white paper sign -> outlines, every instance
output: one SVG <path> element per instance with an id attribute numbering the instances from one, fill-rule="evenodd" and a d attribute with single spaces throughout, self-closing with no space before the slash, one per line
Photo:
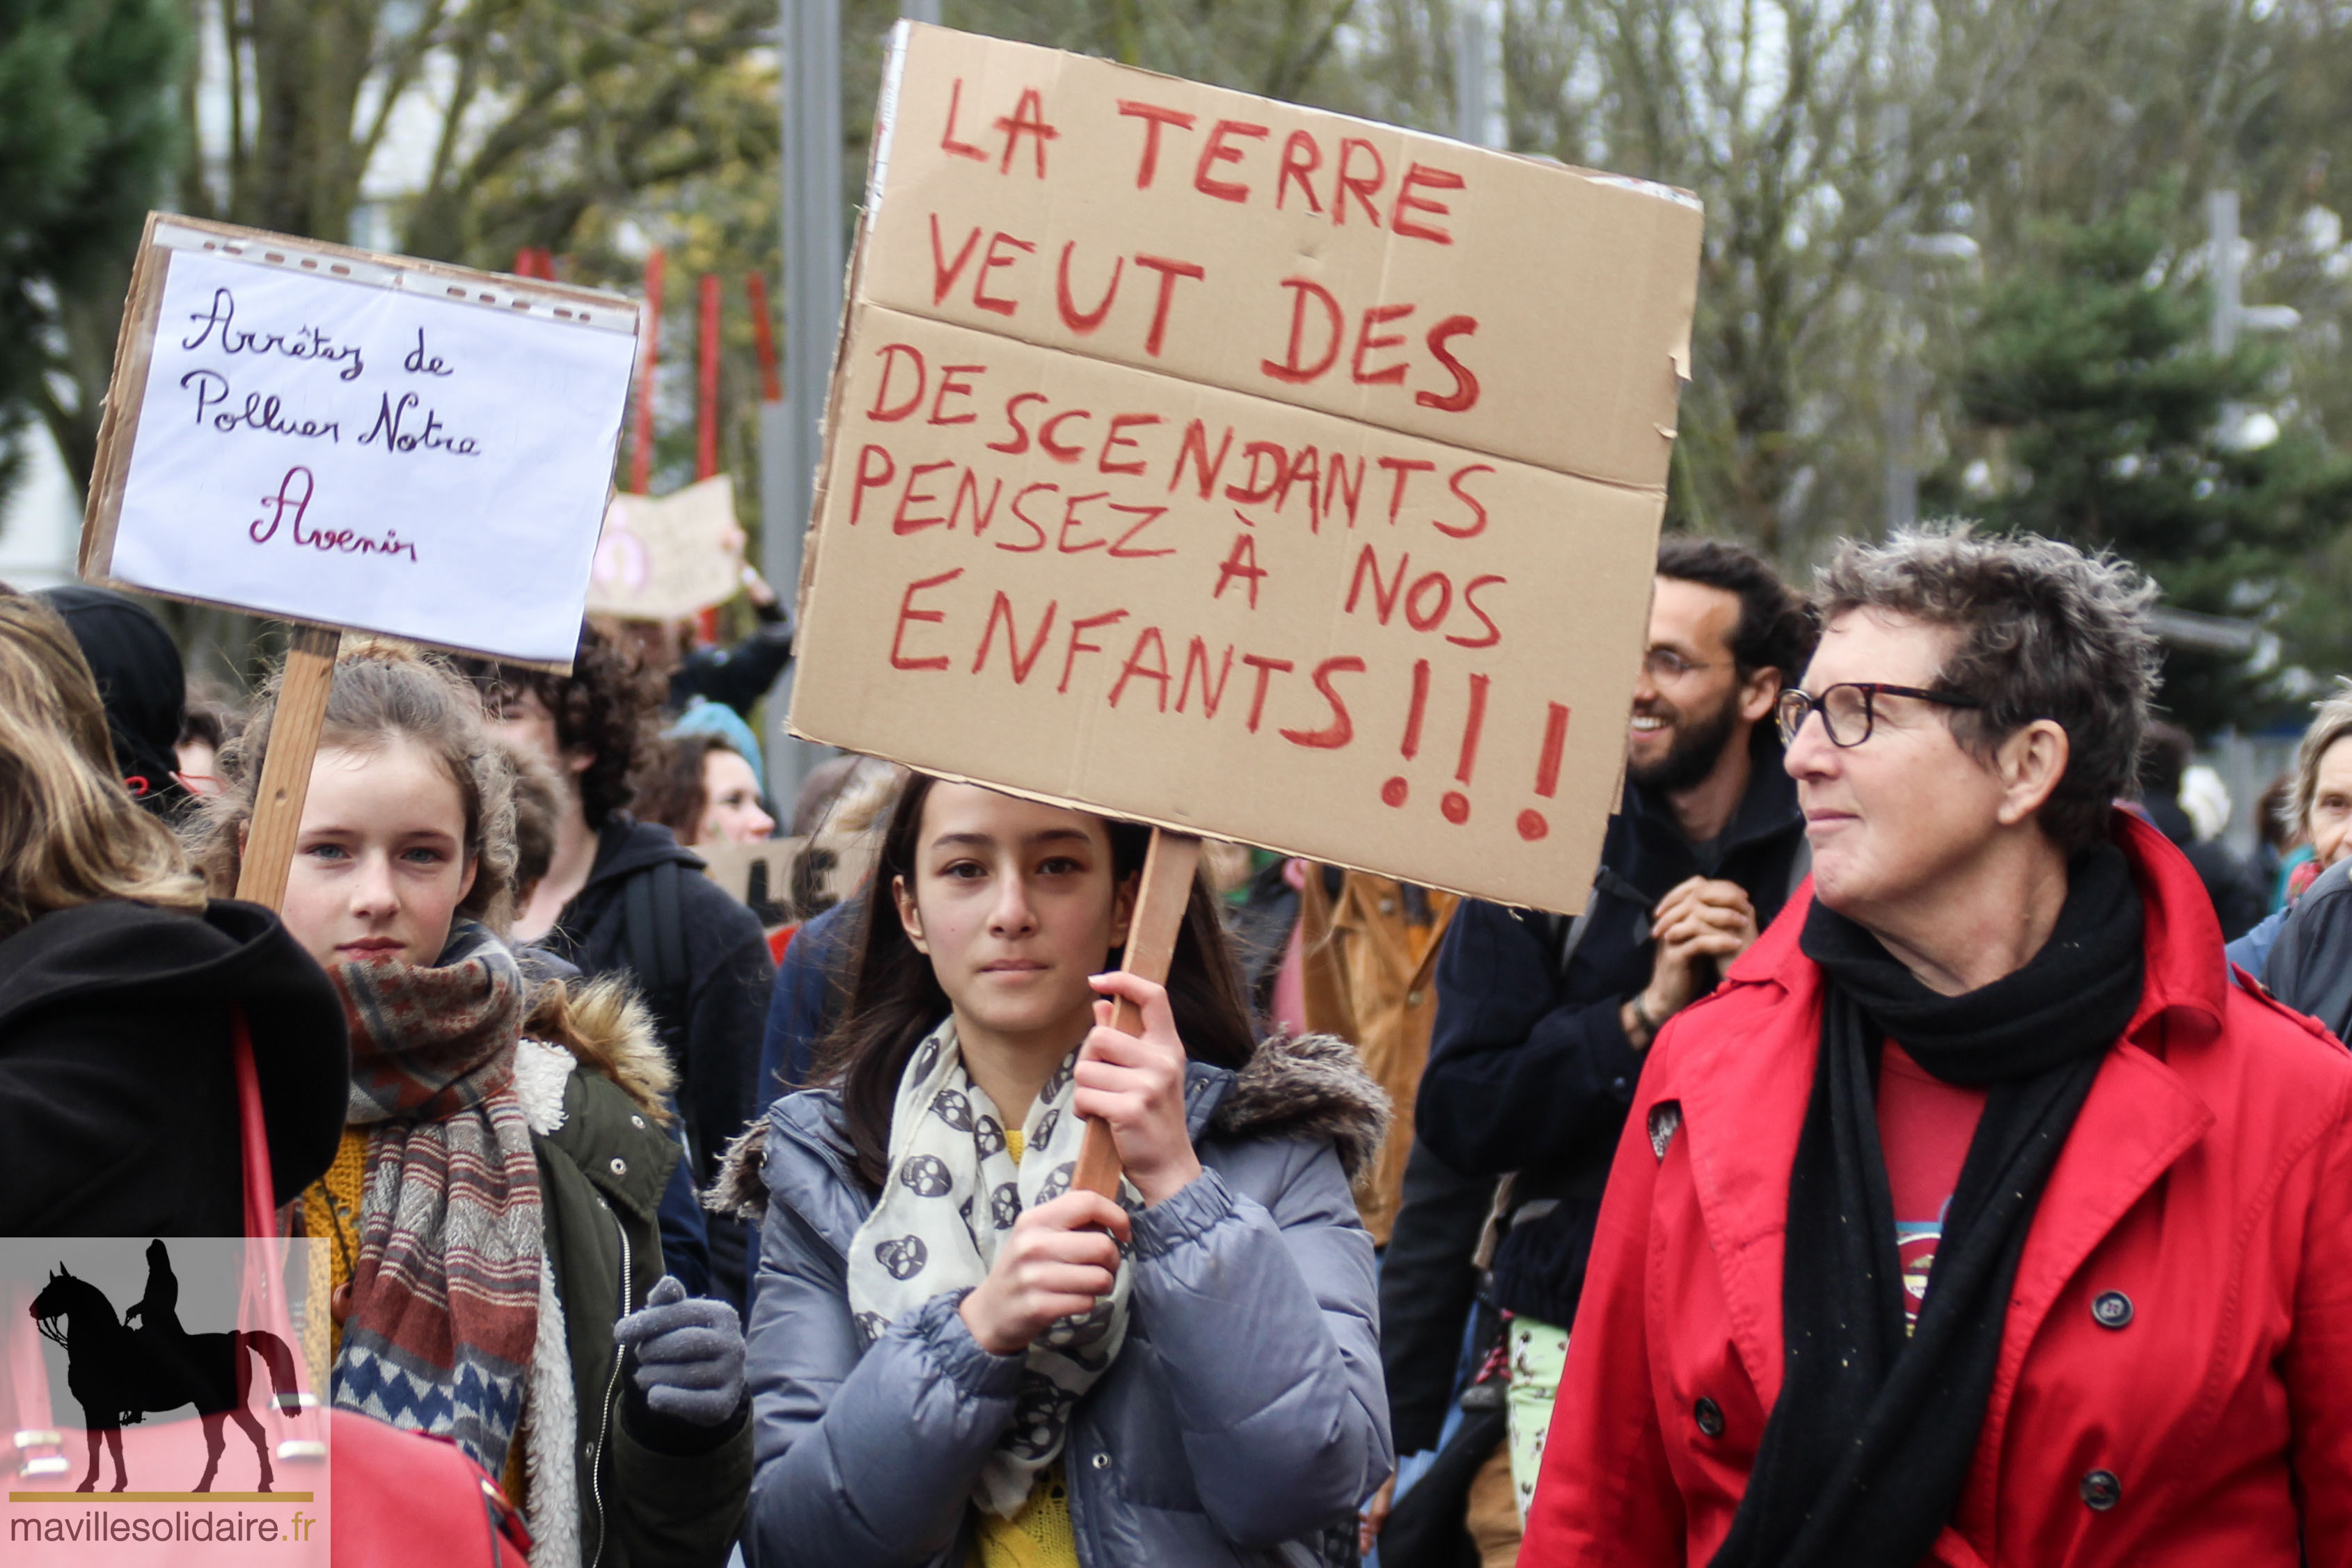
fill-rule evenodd
<path id="1" fill-rule="evenodd" d="M 110 576 L 156 591 L 517 659 L 568 662 L 573 650 L 634 362 L 635 333 L 555 319 L 547 307 L 511 310 L 408 287 L 341 279 L 194 249 L 173 249 L 111 554 Z"/>

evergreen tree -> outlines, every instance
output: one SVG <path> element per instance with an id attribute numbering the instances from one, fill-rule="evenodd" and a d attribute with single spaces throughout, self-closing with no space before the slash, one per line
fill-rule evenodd
<path id="1" fill-rule="evenodd" d="M 21 460 L 18 443 L 30 419 L 43 420 L 78 479 L 91 466 L 100 410 L 135 244 L 147 210 L 163 203 L 180 152 L 177 97 L 184 52 L 184 26 L 174 0 L 0 0 L 0 497 Z"/>
<path id="2" fill-rule="evenodd" d="M 2032 250 L 2039 261 L 1989 286 L 1955 376 L 1963 422 L 1951 461 L 1923 485 L 1923 511 L 1977 517 L 1992 528 L 2027 529 L 2126 556 L 2149 573 L 2173 608 L 2252 620 L 2280 637 L 2282 659 L 2168 649 L 2162 701 L 2183 726 L 2200 733 L 2292 715 L 2303 665 L 2338 669 L 2352 643 L 2311 599 L 2315 577 L 2336 556 L 2352 521 L 2352 463 L 2294 423 L 2258 446 L 2231 435 L 2233 408 L 2277 400 L 2274 353 L 2249 343 L 2221 356 L 2210 347 L 2210 296 L 2168 247 L 2164 222 L 2175 203 L 2154 195 L 2095 222 L 2043 225 Z"/>

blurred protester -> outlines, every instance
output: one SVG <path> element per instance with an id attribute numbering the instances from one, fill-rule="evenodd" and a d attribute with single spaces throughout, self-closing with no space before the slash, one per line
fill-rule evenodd
<path id="1" fill-rule="evenodd" d="M 2293 800 L 2297 776 L 2292 771 L 2279 774 L 2257 799 L 2254 820 L 2257 837 L 2256 868 L 2266 888 L 2266 912 L 2274 912 L 2290 901 L 2289 886 L 2296 870 L 2311 861 L 2312 850 L 2294 812 Z"/>
<path id="2" fill-rule="evenodd" d="M 1500 1320 L 1482 1281 L 1492 1256 L 1488 1222 L 1500 1185 L 1499 1177 L 1456 1173 L 1415 1137 L 1409 1148 L 1381 1276 L 1381 1354 L 1395 1448 L 1413 1462 L 1367 1500 L 1360 1523 L 1360 1550 L 1368 1554 L 1377 1547 L 1383 1568 L 1510 1568 L 1517 1559 L 1523 1527 L 1510 1472 Z M 1474 1353 L 1465 1370 L 1465 1345 Z"/>
<path id="3" fill-rule="evenodd" d="M 192 797 L 178 779 L 177 741 L 181 733 L 185 679 L 182 657 L 168 631 L 147 605 L 112 590 L 81 583 L 40 591 L 37 595 L 63 619 L 86 659 L 104 706 L 110 739 L 124 787 L 151 812 L 174 825 L 184 815 Z"/>
<path id="4" fill-rule="evenodd" d="M 2347 689 L 2321 705 L 2298 754 L 2297 787 L 2293 799 L 2311 842 L 2310 877 L 2291 905 L 2264 922 L 2244 946 L 2231 948 L 2233 959 L 2254 946 L 2254 938 L 2271 938 L 2259 953 L 2261 979 L 2280 1000 L 2327 1025 L 2341 1039 L 2352 1026 L 2352 682 Z"/>
<path id="5" fill-rule="evenodd" d="M 2129 788 L 2159 653 L 2145 616 L 2154 591 L 2128 567 L 2040 538 L 1914 531 L 1841 549 L 1823 574 L 1822 646 L 1779 712 L 1812 846 L 1812 892 L 1730 968 L 1725 986 L 1662 1031 L 1617 1150 L 1521 1561 L 1538 1567 L 1603 1563 L 1916 1568 L 1922 1563 L 2335 1564 L 2352 1557 L 2352 1058 L 2302 1019 L 2224 979 L 2211 906 L 2191 867 L 2145 820 L 2112 805 Z"/>
<path id="6" fill-rule="evenodd" d="M 2200 841 L 2219 841 L 2227 831 L 2234 811 L 2234 802 L 2218 770 L 2210 764 L 2192 762 L 2182 770 L 2182 779 L 2176 797 L 2179 804 L 2189 819 L 2195 839 Z"/>
<path id="7" fill-rule="evenodd" d="M 831 1029 L 847 990 L 848 940 L 864 902 L 864 888 L 835 903 L 817 893 L 813 874 L 793 889 L 795 905 L 809 914 L 781 958 L 763 1034 L 758 1094 L 762 1106 L 778 1094 L 810 1083 L 818 1040 Z M 881 824 L 908 774 L 903 767 L 881 758 L 852 755 L 829 759 L 812 773 L 795 810 L 795 834 L 811 840 L 803 860 L 809 871 L 832 871 L 840 846 L 855 841 L 879 840 Z"/>
<path id="8" fill-rule="evenodd" d="M 791 836 L 808 837 L 817 830 L 854 771 L 866 759 L 856 753 L 841 753 L 819 761 L 806 772 L 793 803 L 789 827 Z"/>
<path id="9" fill-rule="evenodd" d="M 243 713 L 207 679 L 191 677 L 186 685 L 179 735 L 174 748 L 178 781 L 191 796 L 198 798 L 219 792 L 222 786 L 218 769 L 218 755 L 242 727 Z"/>
<path id="10" fill-rule="evenodd" d="M 2174 725 L 2151 721 L 2137 769 L 2138 808 L 2195 868 L 2214 905 L 2225 940 L 2235 941 L 2263 919 L 2265 898 L 2252 869 L 2219 841 L 2220 826 L 2209 832 L 2201 831 L 2182 801 L 2183 784 L 2194 749 L 2191 737 Z M 2223 826 L 2227 823 L 2226 796 L 2220 806 Z"/>
<path id="11" fill-rule="evenodd" d="M 243 1172 L 231 1019 L 241 1011 L 252 1040 L 277 1203 L 289 1201 L 327 1167 L 341 1134 L 349 1069 L 341 1007 L 324 973 L 267 908 L 226 898 L 208 900 L 170 831 L 125 793 L 92 674 L 67 626 L 46 604 L 0 587 L 0 1142 L 8 1177 L 0 1186 L 0 1236 L 236 1236 L 244 1233 Z"/>
<path id="12" fill-rule="evenodd" d="M 760 1459 L 750 1533 L 754 1562 L 825 1567 L 1307 1563 L 1348 1560 L 1356 1502 L 1388 1472 L 1387 1416 L 1377 1376 L 1372 1249 L 1349 1198 L 1349 1178 L 1378 1144 L 1386 1108 L 1343 1041 L 1254 1039 L 1211 890 L 1196 879 L 1165 988 L 1114 973 L 1150 833 L 1090 814 L 918 776 L 896 805 L 856 936 L 853 994 L 834 1037 L 825 1088 L 783 1096 L 730 1158 L 726 1199 L 766 1209 L 750 1353 Z M 1124 1168 L 1118 1201 L 1070 1185 L 1089 1118 L 1108 1126 Z M 1108 1029 L 1113 996 L 1142 1009 L 1139 1035 Z"/>
<path id="13" fill-rule="evenodd" d="M 2291 820 L 2308 844 L 2312 854 L 2299 885 L 2290 882 L 2288 902 L 2228 946 L 2229 961 L 2269 984 L 2269 956 L 2294 907 L 2316 877 L 2352 852 L 2352 681 L 2346 681 L 2336 695 L 2315 705 L 2315 716 L 2297 747 L 2294 790 L 2287 806 Z"/>
<path id="14" fill-rule="evenodd" d="M 1229 934 L 1255 1014 L 1270 1021 L 1280 1020 L 1287 1010 L 1293 1028 L 1303 1028 L 1302 964 L 1297 941 L 1307 862 L 1293 858 L 1266 854 L 1227 906 Z"/>
<path id="15" fill-rule="evenodd" d="M 1617 1135 L 1658 1030 L 1715 986 L 1718 970 L 1753 943 L 1804 875 L 1802 824 L 1770 719 L 1776 700 L 1811 649 L 1813 627 L 1802 603 L 1752 551 L 1721 541 L 1671 535 L 1660 542 L 1650 622 L 1628 726 L 1627 782 L 1584 913 L 1571 921 L 1536 919 L 1496 904 L 1469 901 L 1456 912 L 1438 961 L 1436 1031 L 1415 1117 L 1419 1135 L 1444 1166 L 1468 1177 L 1517 1174 L 1497 1207 L 1502 1233 L 1491 1254 L 1491 1298 L 1507 1321 L 1506 1342 L 1486 1365 L 1504 1377 L 1507 1464 L 1517 1507 L 1498 1521 L 1473 1521 L 1497 1562 L 1531 1492 Z M 1421 1291 L 1452 1291 L 1444 1279 L 1383 1277 L 1383 1301 Z M 1454 1267 L 1467 1260 L 1475 1237 L 1462 1239 Z"/>
<path id="16" fill-rule="evenodd" d="M 689 849 L 710 843 L 754 843 L 772 838 L 775 822 L 763 808 L 758 778 L 751 763 L 726 736 L 711 732 L 680 733 L 673 728 L 659 740 L 639 783 L 639 806 L 645 821 L 668 827 L 679 843 Z"/>
<path id="17" fill-rule="evenodd" d="M 646 723 L 659 705 L 634 661 L 593 628 L 586 628 L 569 674 L 465 662 L 501 732 L 550 767 L 562 791 L 549 872 L 515 921 L 515 932 L 596 977 L 626 973 L 644 993 L 677 1076 L 677 1093 L 698 1186 L 715 1176 L 719 1154 L 752 1114 L 759 1046 L 773 971 L 762 932 L 751 912 L 701 873 L 702 863 L 662 825 L 635 821 L 627 810 L 635 795 L 630 778 L 646 743 Z M 741 1226 L 718 1219 L 709 1228 L 713 1287 L 740 1306 L 743 1301 L 749 1239 Z"/>
<path id="18" fill-rule="evenodd" d="M 544 1562 L 724 1564 L 748 1491 L 751 1453 L 740 1322 L 726 1302 L 691 1300 L 666 1270 L 653 1214 L 679 1152 L 664 1128 L 669 1071 L 645 1011 L 621 983 L 532 985 L 500 934 L 511 908 L 516 852 L 511 772 L 471 687 L 442 662 L 390 643 L 359 641 L 338 658 L 283 902 L 288 929 L 326 969 L 352 1028 L 347 1125 L 331 1166 L 301 1198 L 302 1233 L 331 1240 L 310 1329 L 331 1364 L 334 1405 L 454 1441 L 522 1507 Z M 275 695 L 268 692 L 230 757 L 229 789 L 207 806 L 205 860 L 215 886 L 233 881 L 269 739 Z"/>
<path id="19" fill-rule="evenodd" d="M 1316 865 L 1301 880 L 1302 1012 L 1305 1032 L 1336 1036 L 1354 1045 L 1368 1071 L 1389 1096 L 1399 1125 L 1409 1126 L 1439 1004 L 1435 972 L 1441 943 L 1459 901 L 1455 895 L 1361 873 Z M 1391 1139 L 1355 1188 L 1360 1214 L 1377 1248 L 1386 1249 L 1401 1198 L 1410 1138 Z"/>
<path id="20" fill-rule="evenodd" d="M 790 662 L 795 634 L 790 613 L 758 572 L 747 565 L 743 570 L 744 595 L 757 622 L 751 634 L 729 648 L 705 647 L 698 640 L 695 620 L 601 622 L 600 631 L 610 640 L 631 648 L 646 669 L 664 683 L 664 706 L 673 713 L 685 711 L 697 698 L 721 705 L 746 719 L 782 675 Z"/>

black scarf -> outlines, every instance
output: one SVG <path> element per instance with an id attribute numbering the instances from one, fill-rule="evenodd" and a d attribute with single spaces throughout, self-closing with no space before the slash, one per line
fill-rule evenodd
<path id="1" fill-rule="evenodd" d="M 2105 845 L 2071 865 L 2069 892 L 2049 941 L 2023 968 L 1956 998 L 1931 992 L 1864 928 L 1815 902 L 1800 944 L 1828 978 L 1817 1073 L 1790 1178 L 1784 1262 L 1784 1381 L 1729 1533 L 1710 1568 L 1916 1568 L 1953 1514 L 1969 1472 L 1999 1359 L 2008 1296 L 2042 1191 L 2105 1056 L 2139 1005 L 2145 976 L 2142 904 L 2122 851 Z M 1874 1091 L 1883 1041 L 1891 1037 L 1936 1078 L 1990 1090 L 1948 1207 L 1916 1329 L 1908 1338 L 1890 1188 L 1878 1133 Z"/>

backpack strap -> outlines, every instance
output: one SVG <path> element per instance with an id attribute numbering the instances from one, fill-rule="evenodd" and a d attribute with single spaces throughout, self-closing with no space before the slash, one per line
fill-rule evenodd
<path id="1" fill-rule="evenodd" d="M 629 877 L 624 888 L 624 936 L 629 967 L 649 1004 L 675 1029 L 684 1028 L 684 991 L 691 977 L 684 937 L 680 865 L 667 859 Z"/>
<path id="2" fill-rule="evenodd" d="M 683 929 L 682 867 L 676 862 L 665 860 L 652 868 L 650 877 L 657 967 L 663 990 L 685 988 L 690 977 Z"/>
<path id="3" fill-rule="evenodd" d="M 624 934 L 630 968 L 642 990 L 651 995 L 662 980 L 660 947 L 656 936 L 657 923 L 655 912 L 651 871 L 630 876 L 624 888 Z"/>
<path id="4" fill-rule="evenodd" d="M 1559 933 L 1555 962 L 1555 973 L 1564 978 L 1572 958 L 1587 936 L 1599 898 L 1611 897 L 1625 901 L 1646 912 L 1654 908 L 1656 901 L 1624 877 L 1603 863 L 1597 872 L 1591 894 L 1588 897 L 1584 910 L 1572 918 Z"/>

